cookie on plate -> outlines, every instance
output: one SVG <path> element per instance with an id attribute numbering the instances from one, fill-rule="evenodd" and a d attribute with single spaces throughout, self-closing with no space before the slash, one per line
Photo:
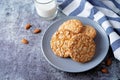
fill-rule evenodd
<path id="1" fill-rule="evenodd" d="M 52 51 L 53 49 L 54 54 L 60 57 L 61 57 L 65 58 L 70 56 L 69 49 L 69 47 L 68 49 L 70 38 L 75 34 L 68 30 L 59 30 L 55 32 L 52 37 L 50 43 Z"/>
<path id="2" fill-rule="evenodd" d="M 94 39 L 96 35 L 96 31 L 92 26 L 88 25 L 84 25 L 84 27 L 82 27 L 81 33 L 83 33 Z"/>
<path id="3" fill-rule="evenodd" d="M 79 62 L 84 63 L 89 61 L 94 57 L 95 53 L 96 46 L 94 40 L 90 37 L 82 33 L 78 33 L 80 34 L 75 35 L 72 37 L 70 42 L 71 42 L 69 46 L 70 52 L 70 57 L 75 61 Z"/>
<path id="4" fill-rule="evenodd" d="M 60 26 L 58 30 L 66 30 L 64 29 L 69 30 L 74 33 L 79 33 L 80 32 L 82 27 L 83 27 L 83 25 L 81 21 L 76 19 L 71 19 L 66 21 L 61 25 Z"/>

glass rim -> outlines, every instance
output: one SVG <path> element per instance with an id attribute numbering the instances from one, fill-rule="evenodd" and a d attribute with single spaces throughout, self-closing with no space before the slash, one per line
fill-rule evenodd
<path id="1" fill-rule="evenodd" d="M 53 2 L 51 1 L 55 1 L 53 0 L 43 3 L 38 1 L 39 0 L 33 0 L 40 4 L 47 4 Z"/>

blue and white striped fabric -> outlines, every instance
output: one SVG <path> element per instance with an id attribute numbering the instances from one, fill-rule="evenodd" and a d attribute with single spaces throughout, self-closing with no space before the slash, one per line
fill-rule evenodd
<path id="1" fill-rule="evenodd" d="M 112 48 L 114 55 L 116 59 L 120 60 L 120 0 L 64 0 L 64 2 L 59 6 L 63 13 L 67 15 L 68 16 L 78 16 L 87 17 L 93 20 L 98 22 L 104 29 L 109 37 L 110 41 L 110 44 Z"/>

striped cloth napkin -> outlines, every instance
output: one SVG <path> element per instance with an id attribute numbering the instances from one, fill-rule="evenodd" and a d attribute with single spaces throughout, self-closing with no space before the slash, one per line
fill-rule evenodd
<path id="1" fill-rule="evenodd" d="M 106 32 L 108 36 L 110 41 L 110 45 L 112 48 L 113 53 L 115 58 L 119 60 L 120 62 L 120 0 L 64 0 L 64 1 L 60 6 L 59 4 L 59 8 L 63 11 L 62 12 L 68 16 L 78 16 L 87 17 L 97 22 L 103 27 Z"/>

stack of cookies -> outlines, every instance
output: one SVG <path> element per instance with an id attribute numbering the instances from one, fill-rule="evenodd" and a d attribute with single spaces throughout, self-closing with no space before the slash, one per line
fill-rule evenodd
<path id="1" fill-rule="evenodd" d="M 51 48 L 53 50 L 54 54 L 58 56 L 63 58 L 67 58 L 69 57 L 75 61 L 83 63 L 90 61 L 94 57 L 95 53 L 96 45 L 94 41 L 94 39 L 96 35 L 96 31 L 92 26 L 88 25 L 83 25 L 81 21 L 76 19 L 73 19 L 65 21 L 63 24 L 62 23 L 58 29 L 53 35 L 50 42 Z"/>

